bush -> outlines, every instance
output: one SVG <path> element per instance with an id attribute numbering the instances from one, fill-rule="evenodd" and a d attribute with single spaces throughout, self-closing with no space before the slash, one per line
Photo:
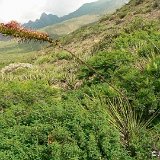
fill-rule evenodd
<path id="1" fill-rule="evenodd" d="M 120 19 L 123 19 L 127 14 L 127 12 L 120 12 L 118 15 Z"/>
<path id="2" fill-rule="evenodd" d="M 137 112 L 141 111 L 144 117 L 144 119 L 149 117 L 151 113 L 149 112 L 154 112 L 158 110 L 160 106 L 159 99 L 159 64 L 159 50 L 160 46 L 159 39 L 159 32 L 156 23 L 144 23 L 143 27 L 141 29 L 137 28 L 132 28 L 137 24 L 141 25 L 139 20 L 135 20 L 133 24 L 130 24 L 131 27 L 129 32 L 123 32 L 113 39 L 112 40 L 112 44 L 108 47 L 112 47 L 112 51 L 106 52 L 108 51 L 98 52 L 87 62 L 90 65 L 100 74 L 107 80 L 105 81 L 113 84 L 114 88 L 119 88 L 119 90 L 125 92 L 130 101 L 136 108 Z M 78 77 L 86 80 L 86 84 L 90 86 L 94 84 L 101 84 L 101 79 L 95 72 L 91 70 L 86 67 L 83 67 Z M 137 63 L 141 67 L 139 68 L 136 67 Z M 141 63 L 144 61 L 146 63 Z M 107 96 L 109 94 L 106 92 Z"/>
<path id="3" fill-rule="evenodd" d="M 144 2 L 144 0 L 134 0 L 134 4 L 137 5 L 138 5 Z"/>
<path id="4" fill-rule="evenodd" d="M 84 160 L 95 160 L 106 159 L 115 160 L 124 159 L 128 160 L 127 152 L 124 151 L 123 147 L 120 142 L 120 138 L 118 132 L 112 127 L 110 127 L 107 116 L 102 107 L 92 103 L 91 106 L 87 104 L 87 99 L 86 104 L 89 110 L 85 109 L 83 105 L 78 104 L 77 100 L 74 100 L 73 97 L 70 97 L 72 100 L 63 101 L 60 103 L 54 105 L 44 104 L 39 104 L 35 106 L 24 106 L 21 104 L 13 106 L 3 114 L 0 115 L 0 124 L 1 128 L 0 137 L 2 137 L 0 145 L 0 154 L 2 159 L 21 160 L 37 160 L 41 159 L 48 160 L 52 159 L 59 160 L 77 159 Z"/>
<path id="5" fill-rule="evenodd" d="M 130 54 L 126 52 L 121 52 L 117 51 L 115 52 L 108 53 L 104 52 L 101 52 L 99 53 L 89 60 L 89 65 L 90 65 L 100 73 L 107 79 L 111 78 L 114 73 L 114 71 L 120 67 L 122 65 L 127 65 L 133 60 L 131 55 Z M 92 71 L 86 67 L 84 67 L 83 66 L 82 71 L 79 76 L 81 78 L 87 78 L 91 77 L 95 75 L 94 71 Z M 97 76 L 95 76 L 94 81 L 96 82 L 100 81 L 99 77 Z"/>
<path id="6" fill-rule="evenodd" d="M 0 85 L 0 104 L 1 110 L 10 108 L 11 107 L 15 105 L 22 105 L 29 106 L 33 106 L 37 104 L 41 104 L 49 103 L 51 99 L 52 98 L 56 97 L 58 92 L 57 91 L 50 88 L 43 82 L 39 82 L 29 81 L 23 82 L 16 81 L 12 82 L 4 82 L 6 83 L 1 82 Z"/>
<path id="7" fill-rule="evenodd" d="M 71 60 L 72 58 L 72 57 L 69 53 L 65 52 L 59 52 L 61 53 L 57 54 L 57 59 L 59 60 L 63 60 L 63 59 L 67 60 Z"/>

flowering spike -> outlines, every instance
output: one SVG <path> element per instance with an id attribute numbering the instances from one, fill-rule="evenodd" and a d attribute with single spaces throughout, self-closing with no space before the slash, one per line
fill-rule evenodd
<path id="1" fill-rule="evenodd" d="M 36 31 L 29 29 L 24 28 L 21 24 L 15 21 L 10 21 L 12 22 L 6 23 L 8 24 L 0 23 L 0 33 L 4 35 L 5 36 L 10 36 L 16 38 L 17 38 L 23 41 L 27 40 L 31 41 L 32 40 L 41 41 L 45 41 L 51 43 L 53 43 L 53 41 L 49 36 L 47 33 L 44 33 Z"/>

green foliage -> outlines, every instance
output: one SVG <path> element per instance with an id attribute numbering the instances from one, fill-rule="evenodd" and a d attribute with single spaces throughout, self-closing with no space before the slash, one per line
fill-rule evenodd
<path id="1" fill-rule="evenodd" d="M 72 56 L 68 53 L 64 51 L 60 52 L 57 56 L 58 61 L 59 60 L 64 60 L 62 59 L 68 60 L 72 59 Z"/>
<path id="2" fill-rule="evenodd" d="M 136 18 L 134 19 L 133 19 L 132 23 L 128 24 L 126 28 L 125 26 L 125 29 L 124 29 L 126 33 L 134 33 L 134 31 L 148 31 L 146 32 L 151 33 L 157 30 L 158 30 L 158 29 L 160 26 L 159 27 L 158 22 L 154 21 L 146 21 L 141 18 Z"/>
<path id="3" fill-rule="evenodd" d="M 112 51 L 108 52 L 104 51 L 103 52 L 99 52 L 92 57 L 88 62 L 91 66 L 99 72 L 108 82 L 112 83 L 116 87 L 121 89 L 125 92 L 128 97 L 130 101 L 139 113 L 140 110 L 145 118 L 150 117 L 150 111 L 154 111 L 154 112 L 160 108 L 159 97 L 160 94 L 159 89 L 159 66 L 160 58 L 159 60 L 160 46 L 159 40 L 160 38 L 159 29 L 159 25 L 155 23 L 151 22 L 151 23 L 140 21 L 140 19 L 135 19 L 127 28 L 130 32 L 121 32 L 121 34 L 112 40 L 114 42 L 109 46 L 112 47 Z M 86 67 L 82 67 L 79 77 L 86 80 L 86 83 L 90 85 L 92 84 L 101 83 L 101 81 L 94 71 L 92 71 Z"/>
<path id="4" fill-rule="evenodd" d="M 49 63 L 53 61 L 53 57 L 50 55 L 47 55 L 43 56 L 37 59 L 36 63 L 39 64 L 45 64 Z"/>
<path id="5" fill-rule="evenodd" d="M 58 92 L 59 91 L 51 89 L 44 83 L 39 81 L 38 83 L 33 81 L 19 82 L 13 81 L 15 82 L 7 82 L 5 83 L 1 82 L 0 85 L 0 109 L 2 110 L 7 109 L 15 105 L 17 105 L 34 106 L 38 104 L 50 102 L 51 98 L 53 98 L 57 96 Z"/>
<path id="6" fill-rule="evenodd" d="M 127 159 L 127 152 L 124 152 L 122 145 L 120 143 L 120 138 L 118 132 L 112 127 L 110 127 L 105 110 L 102 106 L 92 103 L 86 99 L 84 104 L 82 105 L 73 96 L 68 98 L 73 100 L 62 101 L 58 103 L 51 104 L 46 102 L 47 103 L 39 103 L 36 105 L 29 105 L 27 106 L 20 102 L 6 109 L 3 114 L 0 114 L 0 124 L 1 128 L 0 137 L 3 137 L 0 144 L 0 154 L 2 159 L 14 159 L 12 160 L 20 159 L 32 159 L 36 160 L 43 159 L 47 160 L 54 159 L 62 159 L 66 160 L 71 159 L 83 159 L 88 160 L 92 159 L 96 160 L 105 159 Z M 86 110 L 83 105 L 89 106 Z"/>
<path id="7" fill-rule="evenodd" d="M 128 14 L 126 12 L 122 12 L 118 14 L 119 18 L 122 19 Z"/>
<path id="8" fill-rule="evenodd" d="M 114 13 L 111 17 L 105 17 L 100 22 L 93 25 L 85 26 L 64 38 L 64 43 L 67 44 L 73 41 L 72 45 L 77 47 L 80 51 L 78 44 L 85 40 L 86 45 L 91 45 L 89 39 L 92 41 L 98 39 L 97 43 L 93 47 L 92 56 L 87 54 L 87 63 L 91 68 L 79 64 L 66 52 L 52 48 L 44 49 L 35 55 L 29 50 L 24 50 L 22 46 L 19 51 L 14 47 L 14 43 L 7 45 L 6 50 L 4 44 L 2 44 L 0 59 L 0 68 L 14 62 L 29 62 L 35 67 L 31 70 L 22 70 L 7 74 L 1 74 L 0 91 L 0 159 L 5 160 L 107 160 L 141 160 L 158 159 L 152 157 L 152 150 L 160 151 L 160 145 L 159 137 L 160 133 L 160 123 L 158 116 L 151 120 L 158 111 L 160 107 L 160 31 L 159 23 L 146 21 L 139 18 L 134 19 L 130 13 L 125 17 L 128 10 L 137 8 L 133 14 L 144 14 L 152 8 L 147 4 L 150 0 L 144 2 L 144 7 L 141 11 L 140 4 L 144 1 L 133 1 L 138 5 L 132 9 L 130 4 L 125 6 L 123 10 L 118 10 L 119 15 Z M 121 97 L 121 103 L 114 100 L 120 95 L 117 90 L 122 93 L 126 97 Z M 60 90 L 60 85 L 66 86 L 68 82 L 70 86 L 64 91 Z M 78 89 L 74 90 L 77 82 L 83 83 Z M 103 76 L 105 80 L 100 79 L 93 69 Z M 132 22 L 124 20 L 130 16 L 134 20 Z M 115 21 L 120 19 L 116 16 L 120 16 L 124 21 Z M 156 3 L 154 12 L 158 8 Z M 96 37 L 100 35 L 100 39 Z M 12 51 L 8 51 L 11 47 Z M 24 54 L 18 55 L 22 52 Z M 80 56 L 84 54 L 77 54 Z M 79 57 L 85 59 L 86 57 Z"/>
<path id="9" fill-rule="evenodd" d="M 120 37 L 116 39 L 115 44 L 115 48 L 118 49 L 122 49 L 120 50 L 126 49 L 133 53 L 134 54 L 138 54 L 138 56 L 149 57 L 150 57 L 155 54 L 158 54 L 159 52 L 159 50 L 160 44 L 158 40 L 160 37 L 159 33 L 157 32 L 151 32 L 153 33 L 148 35 L 148 32 L 144 31 L 135 31 L 135 32 L 129 35 L 125 34 L 121 35 Z"/>
<path id="10" fill-rule="evenodd" d="M 115 51 L 117 52 L 112 52 L 108 53 L 102 52 L 98 53 L 97 55 L 90 59 L 90 61 L 88 63 L 92 66 L 97 70 L 107 79 L 111 78 L 113 75 L 115 70 L 116 70 L 122 65 L 128 65 L 132 60 L 132 56 L 128 53 L 126 52 L 122 53 L 124 52 Z M 82 69 L 82 73 L 80 74 L 80 78 L 89 77 L 94 75 L 95 73 L 86 67 L 85 67 L 83 68 Z M 98 80 L 99 82 L 99 78 L 96 76 L 94 80 L 96 81 Z"/>

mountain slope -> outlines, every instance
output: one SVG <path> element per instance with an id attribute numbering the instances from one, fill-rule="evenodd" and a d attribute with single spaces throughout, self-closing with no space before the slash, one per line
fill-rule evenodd
<path id="1" fill-rule="evenodd" d="M 88 26 L 85 26 L 60 39 L 65 49 L 69 49 L 69 52 L 58 46 L 56 48 L 51 46 L 44 48 L 27 59 L 28 55 L 23 54 L 23 58 L 17 60 L 17 50 L 14 51 L 15 57 L 11 57 L 11 63 L 15 63 L 19 62 L 32 64 L 33 68 L 14 68 L 5 61 L 10 55 L 4 53 L 0 62 L 3 73 L 0 73 L 0 135 L 1 139 L 0 148 L 0 156 L 2 160 L 22 160 L 26 159 L 35 160 L 68 160 L 72 159 L 77 160 L 146 160 L 159 160 L 160 142 L 160 119 L 158 113 L 160 106 L 160 18 L 160 5 L 159 0 L 132 0 L 129 4 L 118 10 L 115 14 L 105 16 L 99 21 Z M 70 56 L 70 51 L 78 57 Z M 6 51 L 15 46 L 13 43 Z M 5 49 L 5 45 L 1 46 Z"/>
<path id="2" fill-rule="evenodd" d="M 128 2 L 128 0 L 101 0 L 94 2 L 85 4 L 77 10 L 72 13 L 69 14 L 62 17 L 58 17 L 54 15 L 50 14 L 48 15 L 44 13 L 41 15 L 40 19 L 37 19 L 34 23 L 33 21 L 29 21 L 29 22 L 24 24 L 25 27 L 31 28 L 35 28 L 37 29 L 51 25 L 68 20 L 74 18 L 86 15 L 95 14 L 93 15 L 97 14 L 98 15 L 115 11 L 115 9 L 119 8 L 120 7 L 124 4 Z"/>
<path id="3" fill-rule="evenodd" d="M 108 12 L 109 13 L 115 11 L 115 10 L 123 5 L 129 1 L 126 0 L 101 0 L 94 2 L 85 4 L 78 9 L 78 10 L 63 17 L 61 18 L 64 20 L 65 20 L 81 16 L 85 15 L 96 14 L 103 14 Z"/>
<path id="4" fill-rule="evenodd" d="M 140 0 L 131 0 L 131 2 L 130 2 L 120 9 L 117 12 L 110 15 L 103 16 L 100 21 L 96 23 L 91 26 L 82 27 L 82 28 L 72 33 L 65 38 L 65 44 L 70 45 L 66 47 L 72 46 L 71 47 L 75 52 L 79 51 L 79 47 L 85 51 L 89 49 L 90 52 L 94 47 L 94 45 L 98 45 L 97 46 L 105 41 L 106 37 L 107 36 L 111 34 L 115 34 L 121 30 L 136 18 L 141 18 L 147 21 L 150 21 L 155 19 L 158 20 L 159 18 L 160 13 L 160 9 L 158 7 L 160 6 L 159 1 L 155 0 L 154 1 L 150 0 L 138 1 Z"/>
<path id="5" fill-rule="evenodd" d="M 48 33 L 49 35 L 53 35 L 53 36 L 57 35 L 60 36 L 68 34 L 72 32 L 85 25 L 96 22 L 97 21 L 100 19 L 100 16 L 94 15 L 84 15 L 86 16 L 82 16 L 77 18 L 73 18 L 63 22 L 56 24 L 45 27 L 40 30 L 41 31 Z"/>

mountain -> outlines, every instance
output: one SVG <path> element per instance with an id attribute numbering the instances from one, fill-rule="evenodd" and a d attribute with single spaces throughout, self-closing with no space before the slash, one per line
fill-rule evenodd
<path id="1" fill-rule="evenodd" d="M 43 13 L 40 18 L 35 21 L 29 21 L 29 22 L 24 24 L 25 27 L 30 28 L 38 29 L 41 28 L 61 22 L 74 18 L 86 15 L 98 15 L 106 13 L 109 13 L 114 11 L 118 8 L 122 6 L 124 4 L 128 2 L 128 0 L 100 0 L 95 2 L 89 3 L 87 3 L 83 5 L 77 10 L 69 14 L 62 17 L 59 17 L 55 15 Z"/>
<path id="2" fill-rule="evenodd" d="M 70 14 L 63 17 L 61 18 L 64 20 L 65 20 L 81 16 L 86 15 L 95 14 L 99 14 L 97 15 L 107 13 L 115 11 L 115 10 L 123 5 L 123 4 L 129 2 L 126 0 L 100 0 L 95 2 L 89 3 L 87 3 L 83 5 L 77 10 L 75 12 L 71 13 Z"/>
<path id="3" fill-rule="evenodd" d="M 81 27 L 86 25 L 89 24 L 93 23 L 99 20 L 100 18 L 100 16 L 96 15 L 86 15 L 82 16 L 75 18 L 70 19 L 57 24 L 55 24 L 45 27 L 39 30 L 45 32 L 52 36 L 52 37 L 56 37 L 56 35 L 59 36 L 68 34 L 76 30 Z"/>
<path id="4" fill-rule="evenodd" d="M 58 16 L 50 14 L 47 15 L 46 13 L 42 13 L 41 17 L 35 21 L 29 21 L 28 23 L 24 24 L 25 27 L 32 28 L 42 28 L 49 25 L 55 24 L 59 22 L 60 22 L 60 18 Z"/>

